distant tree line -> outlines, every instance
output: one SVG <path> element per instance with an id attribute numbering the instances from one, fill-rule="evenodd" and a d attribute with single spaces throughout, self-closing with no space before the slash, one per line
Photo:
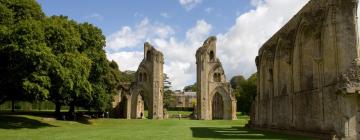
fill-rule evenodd
<path id="1" fill-rule="evenodd" d="M 196 92 L 197 91 L 197 87 L 196 82 L 194 84 L 190 85 L 184 87 L 183 91 L 186 92 Z"/>
<path id="2" fill-rule="evenodd" d="M 1 78 L 0 83 L 0 104 L 6 101 L 12 101 L 14 112 L 14 101 L 42 101 L 47 100 L 53 102 L 56 107 L 55 111 L 56 115 L 60 114 L 61 106 L 69 106 L 69 113 L 75 112 L 75 106 L 100 111 L 104 111 L 110 108 L 113 97 L 119 87 L 120 81 L 126 81 L 128 77 L 122 78 L 117 64 L 113 61 L 108 61 L 104 50 L 105 44 L 105 38 L 100 29 L 88 23 L 78 23 L 65 16 L 55 16 L 47 17 L 43 12 L 39 4 L 34 0 L 0 0 L 0 74 Z"/>

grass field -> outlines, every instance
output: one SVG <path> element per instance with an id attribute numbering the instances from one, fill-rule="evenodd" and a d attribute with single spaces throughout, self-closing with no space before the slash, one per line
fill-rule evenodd
<path id="1" fill-rule="evenodd" d="M 242 127 L 248 122 L 248 117 L 246 116 L 239 117 L 239 120 L 233 121 L 225 121 L 221 120 L 217 121 L 208 121 L 190 120 L 186 119 L 182 120 L 173 119 L 163 120 L 146 120 L 148 119 L 138 120 L 110 119 L 99 119 L 91 120 L 90 124 L 70 121 L 60 121 L 49 118 L 30 115 L 0 115 L 0 140 L 181 140 L 204 139 L 271 139 L 275 140 L 286 139 L 294 139 L 303 140 L 308 139 L 304 137 L 257 131 Z"/>

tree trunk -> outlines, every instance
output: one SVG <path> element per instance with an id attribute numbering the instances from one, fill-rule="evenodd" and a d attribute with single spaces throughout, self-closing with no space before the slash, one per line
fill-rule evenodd
<path id="1" fill-rule="evenodd" d="M 73 103 L 72 102 L 69 106 L 69 112 L 70 114 L 75 112 L 75 107 Z"/>
<path id="2" fill-rule="evenodd" d="M 13 98 L 11 102 L 12 102 L 12 108 L 11 112 L 15 112 L 15 100 Z"/>
<path id="3" fill-rule="evenodd" d="M 61 108 L 61 104 L 58 102 L 56 102 L 55 105 L 55 117 L 59 119 L 61 119 L 61 113 L 60 115 Z"/>
<path id="4" fill-rule="evenodd" d="M 69 119 L 74 120 L 76 120 L 75 107 L 74 103 L 70 103 L 69 107 L 69 111 L 68 113 L 69 115 L 68 114 Z"/>

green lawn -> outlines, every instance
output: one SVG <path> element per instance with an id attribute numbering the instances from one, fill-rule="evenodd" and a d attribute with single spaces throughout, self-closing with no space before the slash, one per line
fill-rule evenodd
<path id="1" fill-rule="evenodd" d="M 248 117 L 241 116 L 240 119 L 235 121 L 210 121 L 188 120 L 178 120 L 174 119 L 162 120 L 134 120 L 112 119 L 103 119 L 91 120 L 91 124 L 69 121 L 60 121 L 52 119 L 28 115 L 0 115 L 0 140 L 81 140 L 181 140 L 204 139 L 279 139 L 297 139 L 302 140 L 307 139 L 303 137 L 256 131 L 242 127 L 248 122 Z"/>

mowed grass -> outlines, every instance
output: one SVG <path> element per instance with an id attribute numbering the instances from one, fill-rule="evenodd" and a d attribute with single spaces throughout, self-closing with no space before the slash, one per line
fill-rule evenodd
<path id="1" fill-rule="evenodd" d="M 90 121 L 91 124 L 71 121 L 61 121 L 50 118 L 28 115 L 0 115 L 0 140 L 180 140 L 213 139 L 271 139 L 275 140 L 286 139 L 292 139 L 305 140 L 309 138 L 275 133 L 256 131 L 244 127 L 248 120 L 248 116 L 243 116 L 239 117 L 239 120 L 232 121 L 222 120 L 210 121 L 190 120 L 186 119 L 180 120 L 176 119 L 158 120 L 149 120 L 145 119 L 139 120 L 111 119 L 95 119 Z"/>

